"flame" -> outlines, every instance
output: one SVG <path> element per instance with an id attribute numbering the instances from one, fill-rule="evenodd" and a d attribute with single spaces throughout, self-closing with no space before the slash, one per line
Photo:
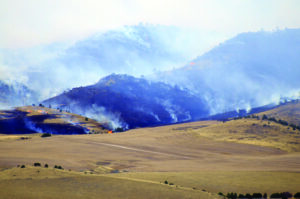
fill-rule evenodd
<path id="1" fill-rule="evenodd" d="M 112 134 L 113 133 L 111 129 L 110 131 L 109 129 L 108 134 Z"/>

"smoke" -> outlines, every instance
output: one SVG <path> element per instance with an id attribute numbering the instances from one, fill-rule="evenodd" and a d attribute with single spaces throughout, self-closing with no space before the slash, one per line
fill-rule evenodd
<path id="1" fill-rule="evenodd" d="M 141 25 L 134 26 L 126 26 L 119 29 L 93 35 L 80 41 L 65 43 L 55 43 L 20 49 L 0 49 L 0 80 L 4 80 L 12 82 L 19 82 L 27 86 L 39 94 L 39 100 L 43 100 L 56 95 L 68 89 L 91 84 L 97 82 L 100 78 L 112 73 L 122 73 L 136 76 L 147 75 L 157 72 L 179 67 L 183 65 L 189 60 L 195 57 L 200 53 L 204 52 L 222 38 L 217 35 L 206 37 L 210 34 L 189 29 L 182 29 L 169 26 Z"/>
<path id="2" fill-rule="evenodd" d="M 277 104 L 284 99 L 296 99 L 300 97 L 300 81 L 299 77 L 300 71 L 300 58 L 299 54 L 300 50 L 300 29 L 287 29 L 281 31 L 269 32 L 243 33 L 221 44 L 205 54 L 197 58 L 181 68 L 156 75 L 153 79 L 162 80 L 171 84 L 176 84 L 182 87 L 186 87 L 204 99 L 210 108 L 210 113 L 213 114 L 242 109 L 249 111 L 254 107 L 270 104 Z"/>
<path id="3" fill-rule="evenodd" d="M 119 127 L 123 128 L 124 130 L 128 128 L 128 124 L 121 119 L 120 113 L 113 113 L 106 110 L 105 107 L 97 106 L 96 104 L 92 104 L 89 108 L 82 108 L 73 104 L 74 103 L 70 103 L 70 104 L 66 109 L 66 110 L 76 114 L 83 115 L 87 117 L 95 120 L 102 124 L 106 127 L 113 130 L 118 128 Z M 67 122 L 72 124 L 77 125 L 77 122 L 72 120 L 72 118 L 65 115 L 64 118 Z M 56 104 L 52 104 L 51 106 L 57 108 L 62 108 L 61 106 Z"/>

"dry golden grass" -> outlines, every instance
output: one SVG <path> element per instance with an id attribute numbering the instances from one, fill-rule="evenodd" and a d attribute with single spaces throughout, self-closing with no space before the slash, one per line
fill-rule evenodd
<path id="1" fill-rule="evenodd" d="M 214 193 L 222 192 L 226 194 L 226 193 L 230 192 L 245 193 L 253 193 L 258 192 L 272 194 L 270 193 L 289 191 L 287 192 L 295 193 L 300 191 L 300 173 L 296 172 L 267 172 L 259 171 L 261 172 L 245 171 L 208 171 L 202 172 L 201 171 L 197 172 L 139 172 L 114 174 L 120 178 L 129 179 L 140 179 L 152 181 L 157 182 L 164 182 L 166 179 L 169 183 L 173 183 L 181 187 L 186 187 L 195 188 L 198 190 L 206 190 L 207 192 Z"/>
<path id="2" fill-rule="evenodd" d="M 20 199 L 31 198 L 39 198 L 74 199 L 78 198 L 101 199 L 116 199 L 120 198 L 137 199 L 169 198 L 180 199 L 188 198 L 207 199 L 219 198 L 216 194 L 207 193 L 202 191 L 173 186 L 166 185 L 159 183 L 140 180 L 135 180 L 115 178 L 114 176 L 104 176 L 85 174 L 75 172 L 63 171 L 54 169 L 36 168 L 31 167 L 26 169 L 16 168 L 7 170 L 0 172 L 0 194 L 1 198 L 16 198 Z"/>
<path id="3" fill-rule="evenodd" d="M 281 125 L 274 122 L 265 121 L 254 119 L 247 119 L 232 120 L 225 123 L 222 123 L 203 128 L 197 129 L 190 129 L 189 131 L 203 137 L 209 138 L 218 141 L 223 141 L 262 146 L 277 148 L 285 151 L 292 152 L 300 152 L 300 130 L 294 130 L 290 127 Z"/>
<path id="4" fill-rule="evenodd" d="M 1 170 L 0 175 L 0 196 L 4 198 L 160 198 L 218 198 L 217 193 L 237 192 L 242 193 L 251 192 L 265 192 L 269 193 L 286 191 L 293 192 L 299 191 L 300 167 L 299 138 L 299 132 L 275 123 L 253 119 L 241 119 L 224 123 L 215 121 L 205 121 L 150 128 L 135 129 L 123 133 L 90 135 L 58 135 L 42 139 L 39 135 L 27 135 L 30 139 L 19 139 L 26 135 L 10 136 L 4 135 L 0 136 L 0 166 Z M 31 165 L 35 162 L 48 163 L 51 169 L 29 167 L 25 169 L 12 168 L 22 164 Z M 54 165 L 62 165 L 66 171 L 52 169 Z M 166 180 L 175 184 L 171 186 L 162 184 Z M 62 121 L 64 116 L 55 119 Z M 121 172 L 112 174 L 111 172 Z"/>
<path id="5" fill-rule="evenodd" d="M 269 117 L 274 117 L 278 120 L 279 119 L 284 120 L 292 124 L 299 125 L 300 125 L 300 101 L 298 100 L 296 101 L 287 103 L 282 105 L 278 107 L 265 112 L 264 112 L 257 114 L 261 116 L 265 114 L 266 115 Z"/>

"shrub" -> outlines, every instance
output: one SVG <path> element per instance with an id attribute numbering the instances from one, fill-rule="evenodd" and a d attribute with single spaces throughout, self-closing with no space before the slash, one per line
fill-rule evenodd
<path id="1" fill-rule="evenodd" d="M 89 118 L 85 117 L 85 121 L 88 121 L 88 119 Z"/>
<path id="2" fill-rule="evenodd" d="M 50 133 L 44 133 L 40 136 L 44 138 L 47 137 L 51 137 L 53 135 Z"/>
<path id="3" fill-rule="evenodd" d="M 174 185 L 174 183 L 169 183 L 169 185 Z"/>
<path id="4" fill-rule="evenodd" d="M 230 192 L 232 193 L 227 193 L 226 197 L 230 199 L 237 199 L 237 193 Z"/>
<path id="5" fill-rule="evenodd" d="M 163 182 L 166 184 L 168 184 L 168 181 L 166 180 Z"/>
<path id="6" fill-rule="evenodd" d="M 267 196 L 267 193 L 264 193 L 263 198 L 265 199 L 269 198 Z"/>
<path id="7" fill-rule="evenodd" d="M 61 166 L 55 165 L 54 168 L 57 169 L 63 169 L 63 167 Z"/>
<path id="8" fill-rule="evenodd" d="M 283 199 L 287 199 L 293 197 L 293 195 L 291 193 L 287 192 L 283 192 L 282 194 L 281 192 L 282 198 Z"/>
<path id="9" fill-rule="evenodd" d="M 245 198 L 250 199 L 252 199 L 252 195 L 248 193 L 245 195 Z"/>
<path id="10" fill-rule="evenodd" d="M 21 168 L 25 168 L 25 165 L 22 165 Z"/>
<path id="11" fill-rule="evenodd" d="M 253 193 L 252 198 L 262 198 L 264 196 L 260 193 Z"/>
<path id="12" fill-rule="evenodd" d="M 275 193 L 271 194 L 270 198 L 282 198 L 282 195 L 279 193 Z"/>
<path id="13" fill-rule="evenodd" d="M 34 164 L 35 167 L 40 167 L 41 165 L 41 164 L 37 162 L 35 163 Z"/>
<path id="14" fill-rule="evenodd" d="M 45 164 L 44 167 L 47 168 L 48 168 L 48 164 Z"/>
<path id="15" fill-rule="evenodd" d="M 294 194 L 294 198 L 299 199 L 300 199 L 300 192 L 298 192 Z"/>
<path id="16" fill-rule="evenodd" d="M 219 192 L 218 195 L 223 196 L 225 195 L 221 192 Z"/>

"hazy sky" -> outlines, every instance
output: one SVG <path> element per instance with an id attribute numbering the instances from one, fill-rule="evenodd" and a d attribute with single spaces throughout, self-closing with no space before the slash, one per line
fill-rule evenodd
<path id="1" fill-rule="evenodd" d="M 24 47 L 56 41 L 73 40 L 80 39 L 97 32 L 115 28 L 125 25 L 132 25 L 140 23 L 146 23 L 168 25 L 175 25 L 181 27 L 196 28 L 208 33 L 214 31 L 224 34 L 224 37 L 230 37 L 241 32 L 261 30 L 272 30 L 278 28 L 300 28 L 300 0 L 104 0 L 0 0 L 0 47 Z"/>

